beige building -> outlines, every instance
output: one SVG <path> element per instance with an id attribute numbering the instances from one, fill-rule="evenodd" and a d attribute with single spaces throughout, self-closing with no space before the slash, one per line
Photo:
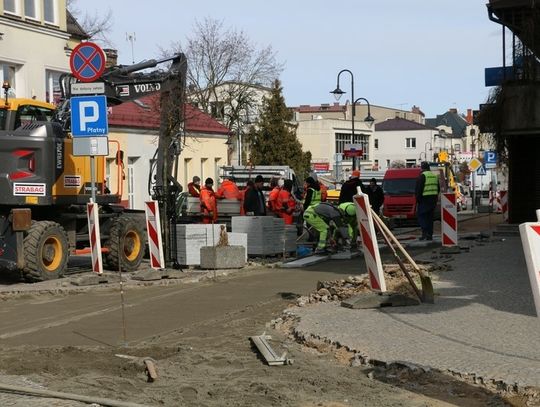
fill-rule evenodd
<path id="1" fill-rule="evenodd" d="M 59 97 L 59 91 L 58 80 L 61 74 L 70 72 L 69 59 L 74 46 L 87 36 L 72 16 L 66 10 L 66 0 L 4 0 L 0 5 L 0 82 L 8 81 L 11 87 L 10 96 L 15 97 L 24 97 L 53 102 Z"/>

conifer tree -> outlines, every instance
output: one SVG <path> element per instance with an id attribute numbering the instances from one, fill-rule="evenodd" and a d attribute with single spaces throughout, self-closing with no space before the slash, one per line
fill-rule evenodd
<path id="1" fill-rule="evenodd" d="M 310 170 L 311 160 L 311 152 L 302 152 L 302 147 L 296 136 L 296 125 L 291 123 L 293 114 L 286 106 L 280 81 L 276 80 L 273 85 L 269 98 L 264 98 L 259 118 L 255 126 L 251 127 L 248 135 L 251 151 L 251 163 L 254 165 L 286 165 L 291 167 L 300 178 L 306 177 Z"/>

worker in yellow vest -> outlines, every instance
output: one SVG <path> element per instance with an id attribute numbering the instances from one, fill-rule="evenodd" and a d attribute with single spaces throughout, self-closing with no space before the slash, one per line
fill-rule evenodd
<path id="1" fill-rule="evenodd" d="M 417 218 L 422 231 L 422 235 L 420 240 L 433 240 L 433 223 L 434 213 L 437 203 L 440 190 L 439 179 L 437 174 L 433 173 L 430 169 L 429 163 L 424 161 L 421 164 L 422 171 L 416 182 L 416 186 Z"/>

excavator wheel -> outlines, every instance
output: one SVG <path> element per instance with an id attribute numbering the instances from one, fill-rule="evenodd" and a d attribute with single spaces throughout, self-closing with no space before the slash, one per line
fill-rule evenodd
<path id="1" fill-rule="evenodd" d="M 62 226 L 55 222 L 49 221 L 38 221 L 33 223 L 24 238 L 23 244 L 24 248 L 25 266 L 22 272 L 25 280 L 32 282 L 55 279 L 61 277 L 67 269 L 68 257 L 68 241 L 66 233 Z"/>
<path id="2" fill-rule="evenodd" d="M 108 267 L 113 270 L 118 270 L 120 265 L 122 271 L 134 271 L 138 269 L 142 260 L 145 250 L 145 245 L 146 241 L 144 232 L 141 226 L 135 219 L 125 216 L 120 216 L 114 219 L 110 229 L 109 238 L 105 245 L 109 251 L 105 257 L 105 261 Z"/>

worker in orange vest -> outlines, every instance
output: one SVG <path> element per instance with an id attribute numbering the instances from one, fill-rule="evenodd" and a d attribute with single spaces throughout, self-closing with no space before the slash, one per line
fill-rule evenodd
<path id="1" fill-rule="evenodd" d="M 241 199 L 241 195 L 238 187 L 231 177 L 225 177 L 223 181 L 220 186 L 216 192 L 216 199 L 234 199 L 239 200 Z"/>
<path id="2" fill-rule="evenodd" d="M 202 222 L 205 224 L 212 224 L 216 222 L 218 217 L 217 208 L 216 198 L 215 194 L 213 190 L 213 178 L 206 178 L 204 187 L 200 190 L 200 203 L 202 215 Z"/>
<path id="3" fill-rule="evenodd" d="M 281 185 L 280 187 L 279 182 L 280 180 L 277 178 L 272 178 L 270 181 L 270 187 L 272 188 L 268 196 L 267 208 L 269 212 L 271 212 L 279 216 L 279 211 L 280 209 L 277 203 L 278 196 L 281 189 Z"/>
<path id="4" fill-rule="evenodd" d="M 327 200 L 328 191 L 328 187 L 325 185 L 320 181 L 318 181 L 321 193 L 321 202 L 326 202 Z"/>
<path id="5" fill-rule="evenodd" d="M 283 218 L 286 225 L 292 225 L 294 221 L 294 217 L 293 214 L 296 207 L 296 201 L 292 195 L 291 191 L 292 191 L 293 184 L 292 180 L 286 179 L 283 186 L 280 190 L 276 201 L 276 205 L 278 209 L 277 212 L 280 217 Z"/>

